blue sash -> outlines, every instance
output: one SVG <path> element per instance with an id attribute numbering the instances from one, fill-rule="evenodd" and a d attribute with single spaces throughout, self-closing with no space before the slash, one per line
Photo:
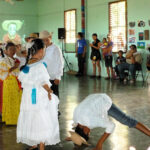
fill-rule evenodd
<path id="1" fill-rule="evenodd" d="M 36 104 L 36 88 L 34 88 L 33 87 L 31 96 L 32 102 L 32 104 Z"/>

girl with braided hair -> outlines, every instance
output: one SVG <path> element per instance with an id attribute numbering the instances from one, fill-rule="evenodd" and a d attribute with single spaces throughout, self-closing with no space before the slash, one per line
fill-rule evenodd
<path id="1" fill-rule="evenodd" d="M 45 53 L 45 50 L 43 41 L 39 39 L 36 39 L 32 41 L 32 45 L 31 46 L 28 50 L 28 54 L 26 60 L 26 64 L 22 67 L 21 68 L 21 72 L 19 75 L 19 80 L 21 81 L 23 90 L 22 100 L 20 109 L 20 113 L 17 126 L 17 142 L 20 143 L 20 142 L 26 144 L 30 146 L 33 146 L 28 150 L 37 149 L 43 150 L 45 149 L 45 145 L 54 145 L 60 142 L 59 132 L 58 115 L 58 105 L 59 101 L 57 97 L 52 93 L 54 92 L 50 89 L 51 85 L 49 81 L 50 79 L 46 66 L 48 66 L 43 62 L 41 61 Z"/>
<path id="2" fill-rule="evenodd" d="M 4 53 L 2 48 L 0 48 L 0 59 L 3 58 L 4 58 Z"/>

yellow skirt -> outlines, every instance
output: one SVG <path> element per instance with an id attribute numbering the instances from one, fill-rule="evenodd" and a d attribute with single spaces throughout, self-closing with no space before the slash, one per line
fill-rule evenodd
<path id="1" fill-rule="evenodd" d="M 19 88 L 18 83 L 16 77 L 12 76 L 9 76 L 5 81 L 4 79 L 3 86 L 3 106 L 2 110 L 3 108 L 2 115 L 2 121 L 6 123 L 6 125 L 16 125 L 17 123 L 18 118 L 20 109 L 20 105 L 22 93 L 22 90 Z"/>

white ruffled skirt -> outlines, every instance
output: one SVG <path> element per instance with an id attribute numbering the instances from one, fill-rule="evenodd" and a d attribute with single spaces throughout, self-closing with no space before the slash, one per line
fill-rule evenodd
<path id="1" fill-rule="evenodd" d="M 41 143 L 41 142 L 46 144 L 44 145 L 54 145 L 60 142 L 59 128 L 58 117 L 58 107 L 59 101 L 57 97 L 53 94 L 52 93 L 52 98 L 50 102 L 48 99 L 44 100 L 43 99 L 44 107 L 40 106 L 32 105 L 30 109 L 23 109 L 28 106 L 26 105 L 24 108 L 25 103 L 25 99 L 22 99 L 22 101 L 20 113 L 18 120 L 17 129 L 17 143 L 21 143 L 20 142 L 28 145 L 31 146 L 37 145 Z M 40 104 L 39 103 L 36 105 L 42 105 L 42 101 L 41 99 Z M 24 95 L 26 93 L 25 91 Z M 39 109 L 36 108 L 40 107 L 39 108 Z"/>

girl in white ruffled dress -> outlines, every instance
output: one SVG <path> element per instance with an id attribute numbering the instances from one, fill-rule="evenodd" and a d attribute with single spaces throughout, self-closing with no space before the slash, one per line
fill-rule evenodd
<path id="1" fill-rule="evenodd" d="M 58 105 L 59 101 L 57 97 L 53 93 L 52 95 L 52 91 L 50 87 L 50 78 L 46 68 L 46 64 L 42 62 L 41 61 L 44 55 L 45 49 L 44 51 L 44 46 L 43 41 L 39 39 L 36 39 L 32 41 L 32 45 L 30 49 L 29 47 L 26 65 L 21 68 L 21 72 L 18 78 L 21 81 L 23 90 L 22 100 L 20 109 L 20 113 L 17 126 L 17 142 L 20 143 L 20 142 L 26 144 L 33 147 L 29 148 L 32 149 L 37 149 L 38 145 L 40 150 L 44 150 L 45 149 L 45 145 L 54 145 L 60 142 L 59 130 L 58 115 Z"/>

